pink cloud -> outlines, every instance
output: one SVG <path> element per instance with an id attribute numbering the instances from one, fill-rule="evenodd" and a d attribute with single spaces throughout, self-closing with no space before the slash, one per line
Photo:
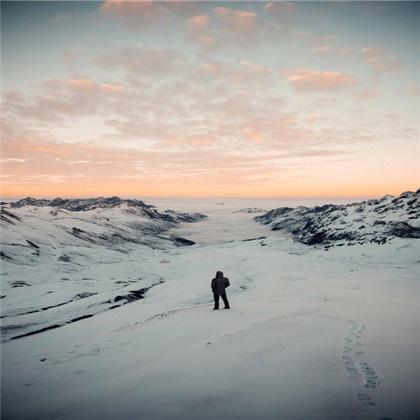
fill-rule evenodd
<path id="1" fill-rule="evenodd" d="M 151 25 L 163 21 L 168 20 L 170 12 L 165 3 L 152 1 L 152 0 L 133 1 L 117 0 L 105 0 L 101 6 L 101 10 L 104 14 L 109 16 L 118 20 L 127 27 L 127 29 L 135 31 L 143 29 L 145 25 Z"/>
<path id="2" fill-rule="evenodd" d="M 334 91 L 352 86 L 356 83 L 355 79 L 350 75 L 333 71 L 326 71 L 306 69 L 283 72 L 287 76 L 287 80 L 293 88 L 299 91 L 318 91 L 322 92 L 323 91 L 327 92 Z"/>
<path id="3" fill-rule="evenodd" d="M 401 69 L 402 64 L 399 58 L 393 55 L 390 55 L 385 49 L 381 48 L 364 48 L 360 50 L 360 51 L 367 63 L 371 66 L 374 71 L 381 73 L 390 73 L 398 71 Z"/>
<path id="4" fill-rule="evenodd" d="M 103 14 L 119 22 L 130 31 L 140 31 L 160 25 L 167 24 L 176 17 L 182 17 L 194 15 L 199 9 L 195 3 L 191 1 L 180 1 L 174 0 L 166 1 L 144 0 L 105 0 L 100 7 Z"/>
<path id="5" fill-rule="evenodd" d="M 68 86 L 71 90 L 83 92 L 96 92 L 119 93 L 123 93 L 124 89 L 123 85 L 116 83 L 100 83 L 93 80 L 89 78 L 81 77 L 83 78 L 74 78 L 67 80 L 62 81 L 58 81 L 58 83 L 62 83 Z"/>
<path id="6" fill-rule="evenodd" d="M 202 46 L 202 47 L 207 48 L 213 47 L 215 43 L 215 38 L 209 32 L 209 15 L 197 15 L 188 19 L 187 24 L 187 38 L 191 41 Z"/>
<path id="7" fill-rule="evenodd" d="M 12 118 L 27 118 L 54 124 L 52 117 L 60 119 L 75 116 L 81 116 L 97 112 L 116 100 L 125 93 L 125 87 L 119 83 L 97 81 L 85 76 L 76 76 L 69 79 L 52 79 L 45 81 L 41 84 L 42 89 L 39 94 L 26 96 L 13 91 L 6 93 L 4 97 L 4 112 Z"/>
<path id="8" fill-rule="evenodd" d="M 209 23 L 209 19 L 208 15 L 197 15 L 188 19 L 187 24 L 189 30 L 193 32 L 201 32 L 205 30 L 207 30 Z"/>
<path id="9" fill-rule="evenodd" d="M 249 48 L 254 47 L 260 43 L 262 39 L 264 30 L 264 25 L 262 17 L 251 11 L 220 6 L 213 9 L 213 36 L 216 40 L 217 47 L 223 49 L 236 48 L 240 45 Z"/>

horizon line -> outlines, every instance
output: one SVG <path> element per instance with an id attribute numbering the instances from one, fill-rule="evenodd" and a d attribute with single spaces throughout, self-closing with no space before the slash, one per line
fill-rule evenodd
<path id="1" fill-rule="evenodd" d="M 209 200 L 232 199 L 250 199 L 254 200 L 258 199 L 269 200 L 276 200 L 299 199 L 307 200 L 326 199 L 365 199 L 381 197 L 388 195 L 393 196 L 399 195 L 405 192 L 414 192 L 419 189 L 408 189 L 396 194 L 389 193 L 385 194 L 337 195 L 330 194 L 322 195 L 295 195 L 261 196 L 217 196 L 213 195 L 209 196 L 183 196 L 143 195 L 119 195 L 115 194 L 103 195 L 73 195 L 69 196 L 51 195 L 41 195 L 9 196 L 0 196 L 0 201 L 18 201 L 22 199 L 29 198 L 40 200 L 42 199 L 51 200 L 59 198 L 64 199 L 83 199 L 104 198 L 117 197 L 123 199 L 137 199 L 143 201 L 147 199 L 166 199 L 171 200 L 182 199 L 201 200 L 205 199 Z"/>

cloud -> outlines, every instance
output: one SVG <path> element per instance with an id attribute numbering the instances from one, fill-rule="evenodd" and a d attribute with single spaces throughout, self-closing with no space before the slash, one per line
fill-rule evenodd
<path id="1" fill-rule="evenodd" d="M 283 173 L 295 174 L 298 165 L 305 165 L 306 159 L 326 161 L 347 153 L 346 147 L 362 138 L 354 129 L 343 130 L 341 124 L 326 111 L 330 118 L 306 124 L 305 110 L 293 103 L 293 97 L 286 96 L 283 79 L 279 77 L 277 68 L 251 59 L 212 59 L 199 56 L 182 55 L 173 50 L 138 47 L 128 47 L 114 50 L 97 58 L 95 62 L 108 75 L 107 79 L 85 74 L 74 74 L 69 78 L 45 80 L 33 93 L 6 92 L 5 99 L 9 128 L 4 131 L 4 157 L 5 176 L 14 175 L 13 181 L 20 185 L 62 183 L 80 182 L 81 178 L 97 182 L 100 189 L 107 182 L 118 190 L 118 182 L 129 185 L 132 191 L 146 191 L 165 194 L 173 190 L 181 191 L 183 181 L 192 191 L 203 191 L 203 186 L 229 188 L 241 182 L 249 186 L 280 179 Z M 349 83 L 344 74 L 317 70 L 299 69 L 283 73 L 297 90 L 334 91 Z M 192 36 L 207 30 L 214 16 L 200 14 L 187 21 Z M 230 11 L 218 12 L 229 15 Z"/>
<path id="2" fill-rule="evenodd" d="M 141 47 L 133 47 L 121 48 L 102 55 L 96 58 L 95 63 L 101 68 L 109 71 L 116 70 L 122 70 L 129 73 L 133 76 L 153 76 L 171 73 L 178 70 L 184 63 L 184 58 L 178 53 L 172 50 L 166 49 L 156 49 Z"/>
<path id="3" fill-rule="evenodd" d="M 180 19 L 194 15 L 199 9 L 198 5 L 191 1 L 182 1 L 172 0 L 166 1 L 144 0 L 105 0 L 101 5 L 100 9 L 103 14 L 115 20 L 125 27 L 128 31 L 137 32 L 154 29 L 158 26 L 172 24 L 178 17 Z"/>
<path id="4" fill-rule="evenodd" d="M 402 64 L 399 58 L 393 55 L 390 55 L 385 49 L 381 48 L 362 48 L 360 51 L 362 55 L 367 63 L 375 72 L 380 73 L 393 73 L 401 70 Z"/>
<path id="5" fill-rule="evenodd" d="M 257 20 L 257 15 L 253 12 L 238 9 L 234 9 L 225 7 L 217 7 L 213 9 L 215 15 L 219 18 L 223 25 L 232 30 L 240 32 L 246 32 L 255 28 Z"/>
<path id="6" fill-rule="evenodd" d="M 219 6 L 213 9 L 213 14 L 215 18 L 215 29 L 218 35 L 219 41 L 222 45 L 227 45 L 233 43 L 243 43 L 245 42 L 254 44 L 261 40 L 260 39 L 262 28 L 262 22 L 260 18 L 256 13 L 245 10 Z"/>
<path id="7" fill-rule="evenodd" d="M 92 93 L 96 92 L 103 93 L 111 93 L 118 94 L 124 92 L 124 86 L 119 83 L 106 83 L 98 82 L 88 77 L 80 76 L 67 79 L 55 79 L 44 82 L 44 86 L 45 86 L 51 91 L 56 90 L 66 90 L 71 91 L 77 93 Z"/>
<path id="8" fill-rule="evenodd" d="M 101 6 L 101 10 L 104 14 L 117 20 L 123 24 L 128 30 L 133 31 L 141 30 L 148 26 L 167 21 L 170 15 L 170 10 L 164 2 L 158 2 L 151 0 L 134 1 L 114 0 L 105 0 Z"/>
<path id="9" fill-rule="evenodd" d="M 36 120 L 45 123 L 56 124 L 56 119 L 66 119 L 72 116 L 83 116 L 97 112 L 105 108 L 116 101 L 118 97 L 124 94 L 125 90 L 124 86 L 120 83 L 112 82 L 102 82 L 96 81 L 86 76 L 75 76 L 68 79 L 52 79 L 44 81 L 41 85 L 42 89 L 39 94 L 32 96 L 26 96 L 14 91 L 9 91 L 4 94 L 4 112 L 12 118 L 19 118 Z"/>
<path id="10" fill-rule="evenodd" d="M 295 5 L 290 3 L 269 3 L 257 10 L 247 10 L 234 7 L 218 6 L 213 8 L 212 13 L 206 14 L 197 14 L 190 17 L 186 23 L 186 37 L 189 41 L 201 46 L 206 52 L 213 51 L 219 51 L 245 44 L 248 48 L 278 39 L 279 36 L 286 37 L 294 36 L 293 27 Z"/>
<path id="11" fill-rule="evenodd" d="M 200 45 L 204 48 L 207 49 L 215 46 L 216 41 L 214 37 L 209 32 L 209 15 L 195 15 L 188 19 L 186 26 L 187 28 L 187 39 L 194 43 Z"/>
<path id="12" fill-rule="evenodd" d="M 292 87 L 298 91 L 317 92 L 332 92 L 352 86 L 356 83 L 356 81 L 353 76 L 335 71 L 326 71 L 307 69 L 302 69 L 298 70 L 282 71 L 286 76 L 289 83 Z"/>

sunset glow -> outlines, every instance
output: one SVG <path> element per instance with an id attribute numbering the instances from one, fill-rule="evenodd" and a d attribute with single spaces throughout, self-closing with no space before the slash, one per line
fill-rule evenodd
<path id="1" fill-rule="evenodd" d="M 420 187 L 419 109 L 420 87 L 418 3 L 226 2 L 132 2 L 109 0 L 103 2 L 2 2 L 2 124 L 1 171 L 3 200 L 27 196 L 44 197 L 78 197 L 118 195 L 122 197 L 361 197 L 400 193 Z"/>

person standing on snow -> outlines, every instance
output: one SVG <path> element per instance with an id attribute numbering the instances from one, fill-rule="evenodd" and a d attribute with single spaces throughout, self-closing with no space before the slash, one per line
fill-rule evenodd
<path id="1" fill-rule="evenodd" d="M 216 277 L 212 279 L 211 284 L 211 288 L 213 293 L 214 301 L 214 306 L 213 310 L 219 310 L 219 299 L 221 295 L 225 306 L 224 309 L 230 309 L 229 302 L 226 295 L 226 288 L 230 286 L 229 278 L 224 277 L 223 272 L 217 270 Z"/>

